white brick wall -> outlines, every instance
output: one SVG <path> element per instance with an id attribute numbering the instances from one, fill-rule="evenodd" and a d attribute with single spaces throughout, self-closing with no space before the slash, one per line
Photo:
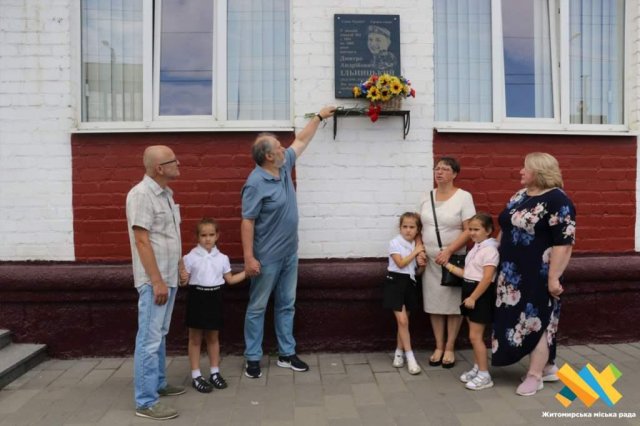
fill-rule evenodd
<path id="1" fill-rule="evenodd" d="M 294 102 L 297 131 L 306 124 L 305 113 L 316 111 L 325 104 L 352 106 L 359 102 L 334 98 L 334 54 L 333 15 L 347 13 L 374 14 L 399 14 L 400 18 L 402 73 L 410 79 L 418 97 L 404 101 L 404 107 L 411 110 L 411 130 L 406 140 L 402 140 L 402 120 L 397 117 L 382 117 L 374 124 L 367 117 L 339 118 L 336 141 L 332 139 L 333 121 L 319 130 L 309 148 L 297 162 L 297 184 L 300 213 L 300 256 L 304 258 L 347 257 L 376 257 L 385 255 L 389 239 L 397 232 L 397 219 L 402 212 L 416 209 L 421 193 L 432 186 L 432 137 L 433 95 L 432 31 L 430 27 L 431 3 L 403 0 L 392 2 L 347 0 L 316 3 L 298 1 L 293 4 L 292 60 L 295 79 Z M 360 106 L 366 106 L 366 102 L 359 100 Z"/>
<path id="2" fill-rule="evenodd" d="M 71 153 L 69 129 L 73 126 L 73 100 L 71 94 L 70 20 L 69 1 L 27 0 L 3 0 L 0 9 L 0 219 L 0 260 L 74 260 L 71 187 Z"/>
<path id="3" fill-rule="evenodd" d="M 640 49 L 640 2 L 630 2 L 626 8 L 631 16 L 629 20 L 632 39 L 627 41 L 627 45 L 632 50 L 628 56 L 630 64 L 627 68 L 627 84 L 631 86 L 627 92 L 631 95 L 629 119 L 633 130 L 640 131 L 640 125 L 640 88 Z M 640 251 L 640 208 L 638 208 L 638 203 L 640 199 L 640 137 L 638 137 L 636 159 L 637 163 L 636 170 L 636 218 L 635 247 L 636 251 Z"/>

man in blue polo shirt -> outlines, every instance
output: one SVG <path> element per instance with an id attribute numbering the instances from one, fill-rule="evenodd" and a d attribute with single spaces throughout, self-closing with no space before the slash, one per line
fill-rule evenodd
<path id="1" fill-rule="evenodd" d="M 246 368 L 245 376 L 258 379 L 262 375 L 259 362 L 262 356 L 262 345 L 264 330 L 264 318 L 270 294 L 274 292 L 274 315 L 279 354 L 278 366 L 299 371 L 308 371 L 308 365 L 297 357 L 295 349 L 296 342 L 293 336 L 293 323 L 297 283 L 298 213 L 295 190 L 291 174 L 297 157 L 301 155 L 315 134 L 321 121 L 334 115 L 335 107 L 323 107 L 297 136 L 290 147 L 285 149 L 273 134 L 265 133 L 258 135 L 252 147 L 252 155 L 257 165 L 250 174 L 242 190 L 242 211 L 241 234 L 246 274 L 251 277 L 250 293 L 244 327 Z"/>

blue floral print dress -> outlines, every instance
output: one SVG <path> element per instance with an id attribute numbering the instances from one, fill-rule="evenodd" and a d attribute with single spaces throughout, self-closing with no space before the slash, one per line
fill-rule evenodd
<path id="1" fill-rule="evenodd" d="M 552 246 L 573 245 L 575 241 L 575 207 L 562 189 L 556 188 L 536 196 L 528 196 L 525 189 L 520 190 L 512 197 L 499 217 L 499 222 L 502 232 L 499 251 L 500 255 L 500 262 L 497 280 L 497 294 L 492 337 L 492 365 L 497 366 L 511 365 L 532 352 L 545 330 L 550 351 L 550 363 L 555 359 L 556 349 L 556 335 L 560 311 L 560 301 L 549 296 L 547 282 Z"/>

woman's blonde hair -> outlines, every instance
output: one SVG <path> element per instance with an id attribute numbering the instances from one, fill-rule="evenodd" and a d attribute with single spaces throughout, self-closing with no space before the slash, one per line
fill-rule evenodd
<path id="1" fill-rule="evenodd" d="M 541 189 L 545 189 L 557 187 L 562 188 L 563 186 L 563 181 L 562 176 L 557 159 L 548 153 L 534 152 L 527 155 L 524 162 L 526 168 L 534 172 L 536 185 Z"/>

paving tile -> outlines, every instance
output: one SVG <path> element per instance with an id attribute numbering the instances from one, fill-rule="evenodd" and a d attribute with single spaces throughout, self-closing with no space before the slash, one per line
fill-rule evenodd
<path id="1" fill-rule="evenodd" d="M 393 358 L 391 353 L 371 353 L 366 355 L 369 362 L 370 368 L 373 372 L 389 372 L 397 370 L 392 365 Z"/>
<path id="2" fill-rule="evenodd" d="M 352 384 L 352 391 L 354 398 L 356 406 L 377 405 L 384 405 L 384 400 L 377 384 L 378 383 L 366 383 L 362 384 Z"/>
<path id="3" fill-rule="evenodd" d="M 342 354 L 341 359 L 342 357 L 343 364 L 347 365 L 352 364 L 366 364 L 368 361 L 366 355 L 363 353 L 348 353 L 346 354 Z"/>
<path id="4" fill-rule="evenodd" d="M 296 385 L 301 384 L 321 384 L 320 372 L 318 368 L 314 368 L 306 372 L 294 372 L 294 382 Z"/>
<path id="5" fill-rule="evenodd" d="M 382 372 L 380 373 L 375 373 L 374 375 L 381 392 L 385 394 L 397 392 L 407 392 L 407 388 L 404 381 L 398 373 L 394 372 Z"/>
<path id="6" fill-rule="evenodd" d="M 571 350 L 581 355 L 585 356 L 598 355 L 598 352 L 592 348 L 588 345 L 573 345 L 572 347 L 571 345 Z"/>
<path id="7" fill-rule="evenodd" d="M 14 413 L 26 404 L 42 390 L 36 389 L 28 389 L 24 390 L 4 390 L 0 391 L 0 414 Z"/>
<path id="8" fill-rule="evenodd" d="M 393 419 L 389 413 L 385 404 L 381 404 L 375 405 L 358 406 L 357 409 L 361 423 L 367 426 L 385 426 L 392 425 L 395 423 Z"/>
<path id="9" fill-rule="evenodd" d="M 635 360 L 633 361 L 640 359 L 640 348 L 637 347 L 630 344 L 616 344 L 618 345 L 614 345 L 616 349 L 629 355 Z"/>
<path id="10" fill-rule="evenodd" d="M 613 361 L 619 362 L 630 361 L 634 359 L 632 356 L 620 350 L 613 345 L 595 344 L 591 344 L 588 346 L 609 358 Z"/>
<path id="11" fill-rule="evenodd" d="M 320 406 L 314 407 L 300 407 L 296 405 L 294 412 L 294 424 L 298 425 L 313 426 L 323 426 L 327 425 L 327 421 L 325 413 L 324 404 Z"/>
<path id="12" fill-rule="evenodd" d="M 351 382 L 349 378 L 346 373 L 341 374 L 332 374 L 326 375 L 321 377 L 324 395 L 333 395 L 350 394 L 352 390 L 351 386 Z"/>
<path id="13" fill-rule="evenodd" d="M 318 361 L 321 375 L 334 374 L 340 374 L 345 373 L 345 367 L 342 360 L 342 356 L 339 354 L 326 354 L 318 356 Z"/>
<path id="14" fill-rule="evenodd" d="M 99 364 L 94 368 L 97 369 L 112 369 L 114 370 L 120 368 L 122 365 L 126 360 L 126 358 L 100 358 L 99 360 Z"/>
<path id="15" fill-rule="evenodd" d="M 129 378 L 133 377 L 133 358 L 128 358 L 130 359 L 125 360 L 122 364 L 116 371 L 114 374 L 115 377 L 125 377 Z"/>
<path id="16" fill-rule="evenodd" d="M 323 384 L 297 384 L 295 387 L 294 396 L 295 406 L 296 408 L 313 407 L 324 407 L 324 399 Z"/>
<path id="17" fill-rule="evenodd" d="M 373 374 L 372 370 L 369 364 L 355 364 L 345 366 L 347 375 L 349 379 L 352 384 L 363 383 L 371 383 L 375 382 L 375 378 Z"/>
<path id="18" fill-rule="evenodd" d="M 357 419 L 359 416 L 355 406 L 355 402 L 352 395 L 328 395 L 324 396 L 325 414 L 327 419 Z"/>
<path id="19" fill-rule="evenodd" d="M 340 418 L 342 419 L 328 419 L 328 423 L 326 423 L 330 426 L 356 426 L 363 425 L 363 423 L 359 420 L 361 419 L 353 419 L 349 418 L 345 419 Z"/>

